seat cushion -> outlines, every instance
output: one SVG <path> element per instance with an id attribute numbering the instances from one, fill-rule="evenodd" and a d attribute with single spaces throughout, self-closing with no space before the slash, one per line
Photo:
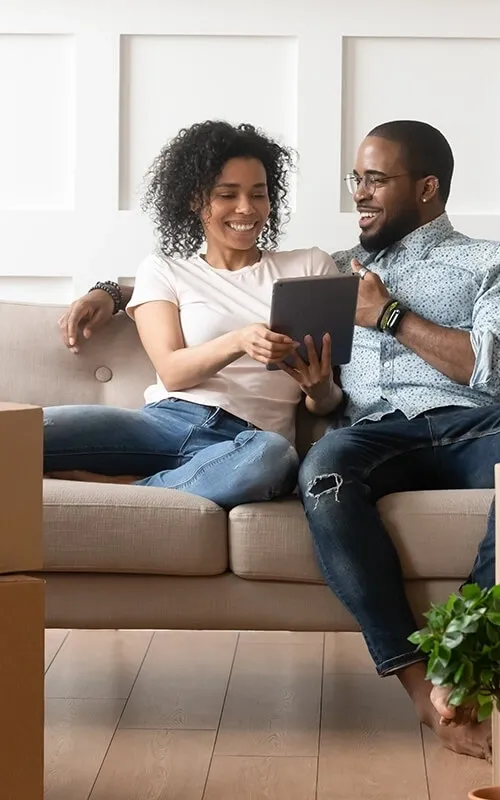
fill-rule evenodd
<path id="1" fill-rule="evenodd" d="M 189 494 L 172 490 L 136 486 L 84 483 L 54 480 L 44 480 L 44 571 L 66 571 L 150 573 L 166 575 L 186 576 L 217 575 L 228 569 L 227 514 L 213 502 Z"/>
<path id="2" fill-rule="evenodd" d="M 487 514 L 494 490 L 453 490 L 398 493 L 383 498 L 378 505 L 379 511 L 399 553 L 405 578 L 410 579 L 448 578 L 462 580 L 467 577 L 472 566 L 478 545 L 486 530 Z M 229 517 L 229 550 L 230 568 L 242 578 L 310 582 L 323 582 L 317 565 L 305 516 L 300 502 L 294 498 L 279 501 L 239 506 L 231 511 Z"/>

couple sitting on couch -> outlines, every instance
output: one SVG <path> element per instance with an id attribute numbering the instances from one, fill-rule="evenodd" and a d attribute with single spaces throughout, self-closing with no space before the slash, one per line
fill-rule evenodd
<path id="1" fill-rule="evenodd" d="M 452 750 L 489 758 L 492 737 L 488 725 L 462 721 L 447 703 L 447 689 L 431 689 L 425 678 L 425 656 L 407 642 L 416 625 L 406 598 L 398 555 L 377 513 L 376 500 L 389 493 L 412 490 L 493 487 L 493 466 L 500 458 L 500 243 L 473 240 L 454 231 L 445 211 L 453 172 L 453 154 L 442 133 L 420 121 L 396 121 L 377 126 L 361 144 L 354 170 L 346 179 L 360 215 L 360 246 L 331 256 L 317 249 L 277 252 L 280 229 L 288 214 L 287 183 L 292 154 L 251 126 L 206 122 L 181 131 L 153 163 L 144 202 L 158 229 L 158 250 L 140 265 L 133 291 L 112 283 L 99 284 L 72 305 L 60 322 L 66 345 L 76 352 L 89 335 L 125 305 L 158 376 L 141 411 L 98 407 L 58 407 L 45 409 L 45 471 L 51 477 L 126 482 L 178 489 L 206 497 L 225 507 L 277 497 L 293 490 L 298 481 L 319 564 L 329 586 L 357 619 L 380 675 L 396 674 L 411 697 L 419 715 Z M 319 355 L 308 340 L 308 364 L 296 354 L 297 343 L 268 329 L 272 283 L 279 277 L 331 274 L 354 270 L 360 278 L 352 361 L 340 369 L 340 384 L 335 381 L 330 364 L 330 342 L 326 335 Z M 351 427 L 333 428 L 313 446 L 300 467 L 293 443 L 295 410 L 302 396 L 312 414 L 329 415 L 345 396 Z M 494 581 L 494 507 L 469 580 L 489 587 Z M 281 367 L 267 371 L 268 362 Z"/>

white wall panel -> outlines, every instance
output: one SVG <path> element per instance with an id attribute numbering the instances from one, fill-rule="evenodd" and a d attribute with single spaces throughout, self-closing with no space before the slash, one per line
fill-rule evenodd
<path id="1" fill-rule="evenodd" d="M 5 300 L 32 303 L 37 302 L 51 304 L 66 304 L 72 301 L 73 290 L 71 278 L 48 276 L 41 277 L 33 276 L 6 276 L 0 276 L 0 299 Z"/>
<path id="2" fill-rule="evenodd" d="M 495 0 L 387 0 L 346 3 L 339 0 L 253 0 L 251 8 L 221 0 L 79 0 L 63 3 L 57 0 L 1 0 L 0 15 L 0 297 L 63 301 L 84 291 L 98 278 L 132 277 L 153 243 L 151 225 L 136 206 L 143 173 L 162 145 L 179 127 L 210 117 L 254 122 L 298 149 L 300 157 L 293 217 L 281 243 L 284 248 L 317 245 L 331 250 L 352 246 L 358 237 L 357 219 L 341 178 L 351 167 L 357 145 L 372 125 L 401 116 L 426 119 L 441 128 L 451 141 L 456 157 L 456 174 L 449 208 L 455 225 L 469 235 L 500 238 L 500 107 L 497 88 L 500 59 L 500 4 Z"/>
<path id="3" fill-rule="evenodd" d="M 456 166 L 449 211 L 459 214 L 500 214 L 500 158 L 492 158 L 492 151 L 498 152 L 500 141 L 500 39 L 469 38 L 349 37 L 344 39 L 344 65 L 342 161 L 344 172 L 352 170 L 357 145 L 371 128 L 383 121 L 393 119 L 417 119 L 425 121 L 440 129 L 451 144 L 455 156 Z M 352 205 L 346 190 L 343 194 L 342 210 L 349 211 Z"/>
<path id="4" fill-rule="evenodd" d="M 74 205 L 75 90 L 74 40 L 71 36 L 53 35 L 7 35 L 0 35 L 0 111 L 1 115 L 0 134 L 0 209 L 71 209 Z"/>
<path id="5" fill-rule="evenodd" d="M 120 209 L 135 208 L 143 175 L 163 145 L 182 128 L 206 119 L 223 119 L 232 123 L 249 122 L 256 124 L 293 147 L 297 145 L 297 40 L 287 37 L 253 36 L 126 36 L 122 37 L 121 54 L 120 173 Z"/>

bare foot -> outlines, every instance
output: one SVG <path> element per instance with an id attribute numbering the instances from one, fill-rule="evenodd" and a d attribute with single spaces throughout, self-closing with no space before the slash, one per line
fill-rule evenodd
<path id="1" fill-rule="evenodd" d="M 448 749 L 458 753 L 484 759 L 491 762 L 492 756 L 492 734 L 490 721 L 479 723 L 470 718 L 462 722 L 455 709 L 449 707 L 446 701 L 450 690 L 445 690 L 444 697 L 442 692 L 436 693 L 431 701 L 432 684 L 425 680 L 426 668 L 425 662 L 419 662 L 403 669 L 397 673 L 398 677 L 411 698 L 421 722 L 430 728 Z"/>
<path id="2" fill-rule="evenodd" d="M 72 470 L 68 471 L 57 471 L 45 473 L 44 477 L 54 479 L 75 481 L 84 482 L 122 484 L 132 484 L 141 479 L 140 476 L 123 475 L 115 476 L 111 476 L 94 473 L 82 470 Z"/>
<path id="3" fill-rule="evenodd" d="M 460 706 L 456 707 L 448 704 L 448 698 L 451 691 L 449 687 L 437 686 L 432 686 L 430 698 L 432 704 L 440 716 L 440 725 L 463 725 L 473 721 L 477 721 L 476 710 L 474 706 Z"/>

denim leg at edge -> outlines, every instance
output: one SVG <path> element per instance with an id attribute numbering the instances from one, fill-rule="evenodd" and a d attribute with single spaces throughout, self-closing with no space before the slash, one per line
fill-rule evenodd
<path id="1" fill-rule="evenodd" d="M 240 503 L 266 500 L 292 491 L 296 485 L 298 461 L 296 451 L 285 438 L 275 433 L 263 432 L 223 411 L 182 401 L 165 400 L 136 411 L 102 406 L 64 406 L 47 408 L 44 412 L 44 468 L 46 472 L 66 470 L 82 470 L 110 475 L 127 474 L 148 476 L 140 484 L 173 488 L 205 497 L 226 507 L 231 507 Z"/>
<path id="2" fill-rule="evenodd" d="M 293 491 L 297 482 L 298 458 L 296 451 L 285 438 L 277 434 L 253 429 L 239 432 L 234 439 L 211 445 L 200 450 L 186 463 L 174 470 L 160 472 L 137 483 L 147 486 L 170 488 L 192 493 L 212 500 L 224 508 L 231 508 L 240 504 L 269 500 Z"/>
<path id="3" fill-rule="evenodd" d="M 458 409 L 418 418 L 409 422 L 401 414 L 394 414 L 377 423 L 365 424 L 330 432 L 311 449 L 302 466 L 299 481 L 303 500 L 320 566 L 331 589 L 358 620 L 378 670 L 382 675 L 411 663 L 420 658 L 406 639 L 415 628 L 415 622 L 407 601 L 398 556 L 375 507 L 376 500 L 391 492 L 429 488 L 449 488 L 447 474 L 451 473 L 455 488 L 472 488 L 493 485 L 493 464 L 500 459 L 500 423 L 498 407 L 489 409 Z M 476 568 L 475 578 L 490 584 L 492 579 L 493 519 L 491 514 L 488 533 L 481 547 L 482 561 Z"/>

